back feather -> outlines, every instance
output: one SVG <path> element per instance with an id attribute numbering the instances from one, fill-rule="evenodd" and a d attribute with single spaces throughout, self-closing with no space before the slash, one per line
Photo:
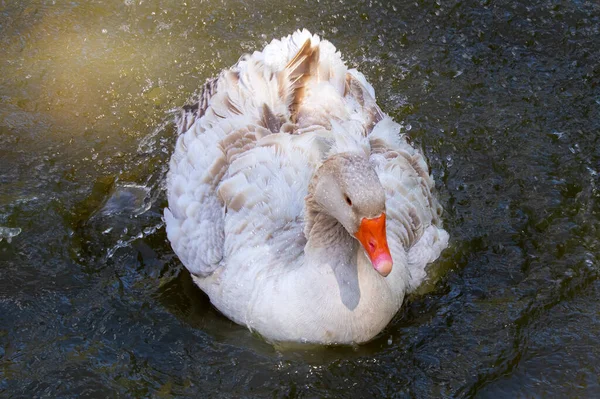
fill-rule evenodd
<path id="1" fill-rule="evenodd" d="M 278 77 L 279 85 L 279 95 L 285 102 L 290 112 L 290 119 L 293 124 L 297 122 L 298 111 L 305 96 L 306 87 L 308 80 L 316 74 L 319 60 L 319 47 L 311 44 L 310 38 L 305 41 L 303 45 L 297 53 L 288 63 L 282 72 L 280 72 Z"/>

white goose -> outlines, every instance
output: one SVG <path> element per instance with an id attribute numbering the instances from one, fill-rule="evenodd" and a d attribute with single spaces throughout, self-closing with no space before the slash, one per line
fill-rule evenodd
<path id="1" fill-rule="evenodd" d="M 303 30 L 280 40 L 273 40 L 263 51 L 244 56 L 235 66 L 206 83 L 196 105 L 186 106 L 177 121 L 179 135 L 167 178 L 169 208 L 165 209 L 166 232 L 174 250 L 202 290 L 222 313 L 272 342 L 343 343 L 360 343 L 370 340 L 384 328 L 399 309 L 406 293 L 416 288 L 425 277 L 425 266 L 436 259 L 448 243 L 448 234 L 440 226 L 441 209 L 432 193 L 434 186 L 424 156 L 407 142 L 399 125 L 377 107 L 373 89 L 360 72 L 347 68 L 333 45 Z"/>

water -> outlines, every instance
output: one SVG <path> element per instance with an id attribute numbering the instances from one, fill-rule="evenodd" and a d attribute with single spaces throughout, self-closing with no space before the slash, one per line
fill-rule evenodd
<path id="1" fill-rule="evenodd" d="M 281 2 L 130 0 L 76 2 L 32 0 L 0 2 L 0 225 L 3 231 L 0 246 L 0 397 L 76 397 L 265 396 L 336 397 L 340 395 L 415 397 L 590 397 L 600 395 L 599 231 L 600 115 L 600 6 L 594 1 L 483 1 L 393 2 L 359 1 Z M 239 56 L 303 26 L 326 37 L 340 49 L 349 64 L 360 69 L 374 85 L 382 108 L 410 128 L 410 136 L 425 150 L 438 185 L 452 244 L 430 273 L 430 283 L 410 299 L 385 331 L 371 343 L 355 348 L 274 348 L 215 312 L 170 250 L 160 216 L 166 201 L 162 188 L 174 132 L 169 110 L 185 103 L 207 78 L 235 62 Z"/>

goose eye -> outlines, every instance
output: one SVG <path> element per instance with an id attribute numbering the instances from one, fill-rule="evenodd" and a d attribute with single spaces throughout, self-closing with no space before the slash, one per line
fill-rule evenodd
<path id="1" fill-rule="evenodd" d="M 345 200 L 349 206 L 352 206 L 352 202 L 350 198 L 349 199 L 348 195 L 345 195 Z"/>

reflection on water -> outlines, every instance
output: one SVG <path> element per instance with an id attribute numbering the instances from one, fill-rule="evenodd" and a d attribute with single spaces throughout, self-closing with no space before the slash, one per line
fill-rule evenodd
<path id="1" fill-rule="evenodd" d="M 86 2 L 29 0 L 0 2 L 0 376 L 0 394 L 8 396 L 191 396 L 216 395 L 336 397 L 351 391 L 361 396 L 443 397 L 590 396 L 600 393 L 598 299 L 600 128 L 600 6 L 594 2 L 459 2 L 295 1 L 291 2 L 98 0 Z M 410 135 L 427 153 L 446 211 L 446 226 L 454 241 L 430 272 L 430 282 L 405 305 L 389 327 L 374 341 L 356 348 L 273 348 L 216 312 L 169 249 L 161 217 L 165 201 L 162 186 L 174 140 L 170 110 L 185 103 L 204 81 L 248 52 L 304 26 L 337 44 L 349 64 L 359 68 L 374 85 L 383 109 L 410 127 Z"/>

